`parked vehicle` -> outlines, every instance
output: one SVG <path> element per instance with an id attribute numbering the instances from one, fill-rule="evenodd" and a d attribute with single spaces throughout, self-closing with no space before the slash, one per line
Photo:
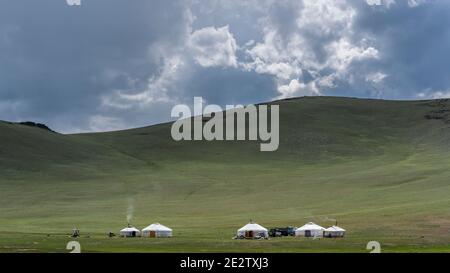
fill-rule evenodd
<path id="1" fill-rule="evenodd" d="M 269 236 L 272 237 L 277 237 L 290 236 L 294 236 L 295 234 L 295 227 L 289 226 L 290 227 L 278 228 L 280 227 L 272 228 L 269 231 Z"/>

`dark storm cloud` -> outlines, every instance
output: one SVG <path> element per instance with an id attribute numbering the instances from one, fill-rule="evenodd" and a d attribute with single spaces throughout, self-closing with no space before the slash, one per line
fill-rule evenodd
<path id="1" fill-rule="evenodd" d="M 385 96 L 389 98 L 408 99 L 415 99 L 418 93 L 426 89 L 439 91 L 450 90 L 450 79 L 448 75 L 450 71 L 450 56 L 449 52 L 450 48 L 450 5 L 450 1 L 433 1 L 409 9 L 406 1 L 397 1 L 396 5 L 391 5 L 390 9 L 378 9 L 361 4 L 356 22 L 356 31 L 376 38 L 376 45 L 380 53 L 381 60 L 370 65 L 376 67 L 387 74 L 385 90 Z"/>
<path id="2" fill-rule="evenodd" d="M 49 122 L 54 126 L 65 129 L 64 124 L 86 129 L 85 120 L 97 111 L 101 95 L 116 89 L 135 89 L 144 87 L 149 76 L 157 70 L 159 60 L 152 58 L 150 46 L 165 40 L 177 44 L 177 39 L 184 31 L 183 15 L 184 7 L 174 1 L 115 1 L 107 0 L 85 1 L 81 7 L 68 7 L 64 1 L 22 1 L 2 1 L 0 5 L 0 32 L 3 38 L 0 44 L 0 101 L 19 102 L 15 108 L 1 113 L 1 119 L 33 119 L 44 122 Z"/>

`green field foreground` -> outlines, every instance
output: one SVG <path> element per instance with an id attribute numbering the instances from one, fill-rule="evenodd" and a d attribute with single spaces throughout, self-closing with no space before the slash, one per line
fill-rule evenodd
<path id="1" fill-rule="evenodd" d="M 170 139 L 170 123 L 116 132 L 70 135 L 57 134 L 43 129 L 0 121 L 0 252 L 67 252 L 66 247 L 72 227 L 79 228 L 82 236 L 78 239 L 84 252 L 369 252 L 365 246 L 371 240 L 380 241 L 383 252 L 450 252 L 450 123 L 446 114 L 450 107 L 450 101 L 388 101 L 325 97 L 314 97 L 280 101 L 280 146 L 277 152 L 261 153 L 257 142 L 176 142 Z M 327 228 L 337 222 L 348 231 L 346 238 L 316 240 L 290 237 L 265 240 L 232 240 L 237 230 L 251 219 L 268 228 L 278 226 L 301 226 L 310 220 Z M 154 222 L 159 222 L 172 228 L 174 237 L 169 239 L 107 238 L 107 232 L 117 233 L 127 224 L 127 213 L 132 207 L 132 222 L 139 230 Z"/>

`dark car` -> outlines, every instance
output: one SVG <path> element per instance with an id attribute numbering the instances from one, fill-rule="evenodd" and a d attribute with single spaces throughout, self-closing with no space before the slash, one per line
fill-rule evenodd
<path id="1" fill-rule="evenodd" d="M 275 227 L 277 228 L 271 228 L 269 231 L 269 236 L 272 237 L 277 237 L 290 236 L 294 236 L 295 234 L 295 228 L 291 226 L 282 228 Z"/>

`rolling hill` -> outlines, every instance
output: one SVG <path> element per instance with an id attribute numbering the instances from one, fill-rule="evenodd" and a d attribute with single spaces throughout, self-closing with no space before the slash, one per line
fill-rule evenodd
<path id="1" fill-rule="evenodd" d="M 401 252 L 430 251 L 450 251 L 450 100 L 416 101 L 393 101 L 327 97 L 305 97 L 271 102 L 280 105 L 280 146 L 276 152 L 261 153 L 257 142 L 241 141 L 208 142 L 204 141 L 173 141 L 170 136 L 170 123 L 116 132 L 64 135 L 40 127 L 0 121 L 0 252 L 24 252 L 31 251 L 66 252 L 65 245 L 70 239 L 67 235 L 74 226 L 81 230 L 82 251 L 157 252 L 203 251 L 280 252 L 363 252 L 368 241 L 378 240 L 384 251 Z M 294 238 L 273 239 L 265 241 L 242 241 L 230 240 L 237 229 L 247 223 L 250 218 L 267 227 L 293 225 L 298 227 L 311 220 L 323 226 L 333 225 L 336 221 L 349 231 L 344 240 L 309 240 Z M 140 229 L 156 221 L 174 228 L 174 239 L 163 240 L 107 238 L 106 232 L 116 232 L 127 224 L 127 214 L 132 215 L 132 223 Z"/>

